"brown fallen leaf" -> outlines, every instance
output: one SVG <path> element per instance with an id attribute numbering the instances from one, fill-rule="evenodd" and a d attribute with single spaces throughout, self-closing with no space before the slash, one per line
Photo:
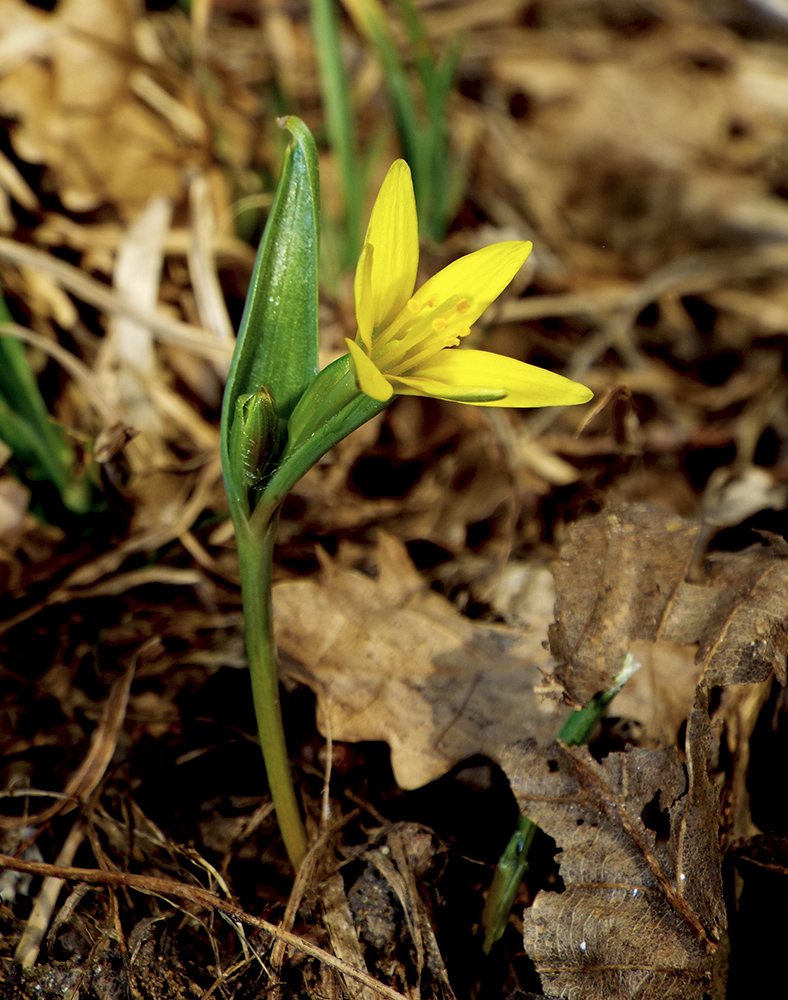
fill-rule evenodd
<path id="1" fill-rule="evenodd" d="M 321 579 L 280 583 L 274 590 L 277 645 L 291 662 L 283 664 L 285 672 L 314 689 L 319 701 L 318 725 L 338 741 L 384 740 L 390 744 L 394 776 L 401 787 L 411 789 L 433 781 L 463 759 L 481 753 L 498 760 L 505 745 L 527 734 L 544 743 L 551 741 L 562 722 L 561 708 L 540 698 L 534 690 L 553 663 L 543 644 L 550 616 L 531 622 L 527 630 L 484 624 L 464 618 L 417 573 L 401 543 L 384 534 L 378 546 L 379 579 L 326 562 Z"/>
<path id="2" fill-rule="evenodd" d="M 698 583 L 685 581 L 702 523 L 679 518 L 653 507 L 621 505 L 573 525 L 554 569 L 557 595 L 555 624 L 550 629 L 550 646 L 557 660 L 563 664 L 559 674 L 572 698 L 584 705 L 596 692 L 608 689 L 635 639 L 650 643 L 666 642 L 681 646 L 698 645 L 697 664 L 702 665 L 706 684 L 758 683 L 774 672 L 782 684 L 786 681 L 785 665 L 788 648 L 788 562 L 778 551 L 759 545 L 740 553 L 713 553 L 706 559 L 704 579 Z"/>
<path id="3" fill-rule="evenodd" d="M 688 716 L 702 668 L 696 661 L 697 644 L 680 644 L 661 639 L 654 641 L 635 639 L 630 646 L 630 652 L 641 667 L 627 682 L 624 688 L 616 698 L 613 714 L 639 723 L 642 729 L 638 742 L 642 745 L 660 747 L 675 745 L 680 731 Z"/>
<path id="4" fill-rule="evenodd" d="M 621 505 L 574 525 L 554 569 L 557 589 L 556 623 L 550 630 L 551 649 L 562 664 L 557 672 L 572 698 L 583 703 L 596 692 L 608 688 L 628 652 L 645 665 L 646 688 L 651 684 L 655 704 L 643 712 L 654 744 L 667 737 L 666 749 L 613 753 L 598 765 L 583 751 L 514 751 L 505 765 L 524 812 L 557 840 L 566 893 L 539 896 L 525 915 L 525 943 L 546 986 L 564 996 L 585 1000 L 636 997 L 640 1000 L 700 997 L 708 985 L 712 950 L 726 924 L 721 872 L 719 787 L 713 769 L 719 737 L 710 720 L 709 704 L 713 688 L 762 682 L 774 674 L 784 682 L 788 615 L 788 564 L 779 546 L 758 546 L 739 553 L 715 553 L 704 559 L 702 580 L 689 582 L 684 577 L 695 559 L 703 525 L 654 508 Z M 683 758 L 675 747 L 676 721 L 688 718 Z"/>
<path id="5" fill-rule="evenodd" d="M 687 796 L 687 777 L 675 748 L 614 753 L 598 764 L 584 748 L 555 747 L 541 751 L 529 743 L 511 747 L 503 763 L 522 811 L 559 843 L 563 893 L 540 892 L 524 916 L 525 947 L 537 967 L 545 992 L 576 1000 L 699 1000 L 710 986 L 712 965 L 711 947 L 721 930 L 694 906 L 687 890 L 699 873 L 697 862 L 714 865 L 715 858 L 687 860 L 686 815 L 695 808 Z"/>

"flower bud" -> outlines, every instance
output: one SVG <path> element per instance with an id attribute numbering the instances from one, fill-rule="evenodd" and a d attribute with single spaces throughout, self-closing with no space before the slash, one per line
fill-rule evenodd
<path id="1" fill-rule="evenodd" d="M 258 392 L 242 395 L 236 400 L 234 418 L 231 425 L 229 447 L 230 458 L 233 466 L 247 490 L 256 487 L 263 478 L 274 453 L 278 440 L 278 419 L 272 395 L 268 387 L 263 385 Z"/>

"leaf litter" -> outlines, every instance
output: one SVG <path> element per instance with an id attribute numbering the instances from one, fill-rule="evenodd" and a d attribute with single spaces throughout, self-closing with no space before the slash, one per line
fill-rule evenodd
<path id="1" fill-rule="evenodd" d="M 402 789 L 414 789 L 436 780 L 461 761 L 479 754 L 497 759 L 511 736 L 520 726 L 549 744 L 565 715 L 557 704 L 541 700 L 534 690 L 553 664 L 542 643 L 551 616 L 516 630 L 464 619 L 444 597 L 431 591 L 411 562 L 403 546 L 389 536 L 381 535 L 377 547 L 378 575 L 376 581 L 355 570 L 341 569 L 326 559 L 321 580 L 282 582 L 274 590 L 278 648 L 296 663 L 284 667 L 286 674 L 314 688 L 318 701 L 318 723 L 322 731 L 338 741 L 388 741 L 395 780 Z"/>
<path id="2" fill-rule="evenodd" d="M 474 337 L 477 345 L 549 365 L 594 387 L 598 399 L 586 417 L 545 411 L 501 417 L 406 399 L 348 440 L 302 481 L 285 508 L 277 560 L 277 623 L 294 764 L 317 848 L 288 903 L 291 881 L 276 834 L 249 717 L 235 557 L 216 458 L 218 398 L 253 254 L 233 229 L 234 203 L 268 204 L 279 158 L 273 123 L 280 94 L 315 128 L 322 123 L 311 27 L 301 10 L 227 3 L 153 13 L 127 2 L 61 3 L 51 12 L 3 0 L 0 48 L 0 258 L 4 293 L 53 413 L 84 457 L 100 459 L 104 512 L 87 531 L 42 520 L 41 483 L 21 483 L 4 449 L 0 489 L 3 866 L 0 961 L 2 997 L 145 995 L 461 996 L 688 997 L 762 992 L 781 956 L 765 921 L 786 868 L 786 817 L 776 804 L 784 746 L 786 421 L 786 27 L 778 11 L 721 0 L 712 4 L 454 2 L 422 5 L 435 44 L 467 32 L 450 123 L 455 162 L 469 181 L 447 244 L 423 249 L 436 268 L 485 241 L 534 238 L 532 268 Z M 492 867 L 515 821 L 502 765 L 520 808 L 552 838 L 522 893 L 496 963 L 481 969 L 475 932 Z M 550 745 L 564 715 L 607 685 L 628 653 L 640 664 L 589 750 Z M 343 28 L 364 137 L 385 150 L 376 173 L 400 152 L 389 135 L 375 138 L 383 91 L 380 65 L 348 23 Z M 352 334 L 352 295 L 346 285 L 323 295 L 325 360 Z M 323 155 L 324 204 L 339 202 L 330 153 Z M 123 256 L 137 250 L 151 267 L 123 277 Z M 145 214 L 166 203 L 172 219 L 152 223 Z M 37 926 L 38 963 L 26 943 Z"/>
<path id="3" fill-rule="evenodd" d="M 720 751 L 708 707 L 714 688 L 763 682 L 774 674 L 785 685 L 788 562 L 780 545 L 707 557 L 701 582 L 686 581 L 701 526 L 645 506 L 610 510 L 572 525 L 555 570 L 558 597 L 550 647 L 565 666 L 561 673 L 567 692 L 582 704 L 592 691 L 608 689 L 627 653 L 646 660 L 636 677 L 654 698 L 670 685 L 679 651 L 679 674 L 695 669 L 695 685 L 685 687 L 686 703 L 678 714 L 688 721 L 683 760 L 672 731 L 661 749 L 646 698 L 632 691 L 615 707 L 640 723 L 639 710 L 646 706 L 644 741 L 652 746 L 610 753 L 598 764 L 587 751 L 515 749 L 505 765 L 522 809 L 557 842 L 566 892 L 540 895 L 525 915 L 525 942 L 545 983 L 565 995 L 589 997 L 701 997 L 711 986 L 712 950 L 726 925 L 719 837 L 719 793 L 710 774 Z M 664 827 L 655 824 L 654 815 L 664 817 Z"/>

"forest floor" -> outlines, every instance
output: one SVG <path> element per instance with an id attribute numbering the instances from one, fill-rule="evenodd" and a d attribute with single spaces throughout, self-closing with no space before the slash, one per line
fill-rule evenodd
<path id="1" fill-rule="evenodd" d="M 285 147 L 277 116 L 298 114 L 315 133 L 320 149 L 326 285 L 321 291 L 321 361 L 332 361 L 355 333 L 352 270 L 338 266 L 339 170 L 327 142 L 308 4 L 227 0 L 184 6 L 115 0 L 0 1 L 0 275 L 10 320 L 0 331 L 21 344 L 74 461 L 70 495 L 0 442 L 0 1000 L 289 997 L 528 998 L 683 1000 L 764 995 L 781 976 L 788 893 L 788 721 L 785 696 L 788 600 L 788 5 L 776 0 L 429 0 L 419 5 L 436 54 L 462 39 L 448 121 L 453 202 L 446 239 L 423 242 L 420 281 L 461 255 L 502 239 L 531 239 L 536 249 L 506 292 L 474 328 L 471 344 L 550 368 L 590 386 L 595 400 L 581 407 L 504 411 L 404 396 L 341 443 L 296 486 L 283 510 L 275 557 L 274 603 L 288 747 L 312 847 L 296 878 L 286 856 L 267 791 L 246 670 L 237 553 L 218 461 L 221 394 L 259 239 Z M 399 145 L 376 50 L 344 14 L 342 37 L 367 175 L 358 190 L 364 219 Z M 541 828 L 503 938 L 484 955 L 481 909 L 520 811 Z M 585 749 L 554 743 L 562 723 L 633 661 L 639 665 Z"/>

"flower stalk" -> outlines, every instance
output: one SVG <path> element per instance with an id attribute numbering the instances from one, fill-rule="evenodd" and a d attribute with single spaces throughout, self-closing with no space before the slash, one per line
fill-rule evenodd
<path id="1" fill-rule="evenodd" d="M 277 820 L 291 863 L 297 869 L 306 853 L 307 839 L 294 788 L 280 705 L 278 672 L 274 633 L 272 594 L 273 550 L 278 522 L 278 508 L 264 526 L 246 527 L 238 538 L 239 566 L 242 584 L 243 605 L 247 612 L 244 621 L 245 639 L 257 727 L 271 796 L 275 805 Z"/>

